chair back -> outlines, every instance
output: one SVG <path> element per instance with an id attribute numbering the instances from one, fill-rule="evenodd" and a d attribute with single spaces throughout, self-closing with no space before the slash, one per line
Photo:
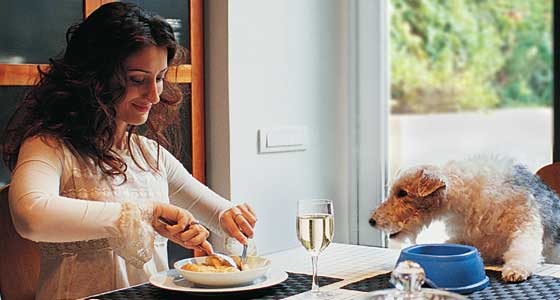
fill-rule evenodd
<path id="1" fill-rule="evenodd" d="M 35 297 L 38 281 L 40 265 L 40 251 L 37 243 L 22 238 L 16 231 L 13 224 L 9 208 L 8 197 L 9 186 L 0 187 L 0 290 L 1 300 L 33 300 Z"/>
<path id="2" fill-rule="evenodd" d="M 560 163 L 553 163 L 543 167 L 539 169 L 536 173 L 541 179 L 547 185 L 558 194 L 560 195 Z"/>

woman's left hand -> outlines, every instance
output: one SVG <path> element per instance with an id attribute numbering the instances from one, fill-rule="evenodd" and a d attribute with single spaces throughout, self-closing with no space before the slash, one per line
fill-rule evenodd
<path id="1" fill-rule="evenodd" d="M 197 221 L 194 218 L 191 213 L 183 209 L 173 205 L 163 203 L 159 203 L 154 206 L 152 224 L 155 230 L 161 235 L 186 248 L 205 252 L 209 255 L 213 253 L 212 245 L 207 240 L 209 235 L 209 231 Z M 176 225 L 166 225 L 158 221 L 159 218 L 163 218 L 167 221 Z"/>
<path id="2" fill-rule="evenodd" d="M 233 207 L 227 210 L 221 215 L 220 219 L 220 223 L 225 232 L 232 237 L 239 241 L 242 245 L 247 245 L 248 241 L 247 238 L 252 238 L 254 233 L 253 230 L 257 220 L 253 208 L 248 204 L 244 203 Z"/>

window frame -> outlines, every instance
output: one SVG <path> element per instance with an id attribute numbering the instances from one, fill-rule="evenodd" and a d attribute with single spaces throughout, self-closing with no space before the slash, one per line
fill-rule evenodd
<path id="1" fill-rule="evenodd" d="M 557 42 L 560 41 L 560 0 L 554 0 L 553 5 L 553 76 L 553 103 L 552 107 L 553 111 L 553 156 L 552 161 L 555 163 L 560 161 L 560 138 L 557 134 L 560 130 L 560 85 L 559 81 L 560 79 L 560 49 Z"/>
<path id="2" fill-rule="evenodd" d="M 354 244 L 385 247 L 387 243 L 385 234 L 373 229 L 369 223 L 369 219 L 373 211 L 385 197 L 386 193 L 388 161 L 387 150 L 389 131 L 388 124 L 389 108 L 387 100 L 390 96 L 389 21 L 389 0 L 370 1 L 366 0 L 359 0 L 350 6 L 350 13 L 351 27 L 355 27 L 354 34 L 350 39 L 350 81 L 354 85 L 351 89 L 355 91 L 350 97 L 353 104 L 351 119 L 355 121 L 351 127 L 352 145 L 357 148 L 351 152 L 356 154 L 355 162 L 351 164 L 353 171 L 352 185 L 356 187 L 356 192 L 351 195 L 350 200 L 351 214 L 350 218 L 351 224 L 350 242 Z M 354 226 L 357 226 L 357 232 L 354 232 Z"/>

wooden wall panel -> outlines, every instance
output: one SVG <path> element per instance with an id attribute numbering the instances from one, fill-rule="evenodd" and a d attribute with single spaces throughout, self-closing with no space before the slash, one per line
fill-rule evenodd
<path id="1" fill-rule="evenodd" d="M 95 10 L 100 6 L 102 5 L 102 1 L 100 0 L 84 0 L 83 3 L 83 14 L 84 20 L 88 16 Z"/>
<path id="2" fill-rule="evenodd" d="M 171 82 L 182 83 L 191 83 L 192 81 L 192 66 L 190 65 L 180 65 L 176 67 L 170 67 L 168 72 L 166 76 L 166 79 Z"/>
<path id="3" fill-rule="evenodd" d="M 11 86 L 19 86 L 23 85 L 26 86 L 35 84 L 39 78 L 39 73 L 37 69 L 38 65 L 43 70 L 48 69 L 48 65 L 44 64 L 0 64 L 0 86 L 4 85 Z M 192 79 L 192 74 L 191 76 L 192 69 L 191 65 L 181 65 L 177 67 L 171 67 L 168 72 L 167 79 L 172 82 L 183 83 L 190 83 Z"/>
<path id="4" fill-rule="evenodd" d="M 115 2 L 115 0 L 84 0 L 83 5 L 83 15 L 84 19 L 101 5 L 112 2 Z"/>
<path id="5" fill-rule="evenodd" d="M 48 65 L 28 64 L 0 64 L 0 85 L 6 85 L 10 86 L 17 85 L 33 85 L 38 81 L 39 77 L 38 66 L 45 70 L 48 68 Z"/>

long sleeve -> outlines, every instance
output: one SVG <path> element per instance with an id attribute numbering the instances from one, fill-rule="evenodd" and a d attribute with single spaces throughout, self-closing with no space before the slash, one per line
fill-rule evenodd
<path id="1" fill-rule="evenodd" d="M 150 224 L 152 209 L 151 204 L 139 205 L 132 202 L 111 202 L 98 199 L 94 200 L 84 200 L 60 196 L 60 187 L 64 161 L 69 158 L 64 156 L 64 152 L 56 140 L 50 139 L 46 142 L 37 136 L 26 140 L 21 148 L 10 186 L 9 202 L 14 225 L 18 233 L 25 238 L 39 242 L 72 242 L 107 238 L 116 252 L 126 260 L 135 265 L 140 267 L 152 257 L 154 236 L 154 231 Z"/>
<path id="2" fill-rule="evenodd" d="M 188 210 L 213 232 L 225 237 L 225 234 L 219 223 L 219 218 L 222 212 L 232 207 L 233 204 L 213 191 L 193 177 L 175 157 L 166 150 L 161 147 L 161 157 L 166 170 L 169 189 L 169 197 L 172 204 L 182 207 Z"/>
<path id="3" fill-rule="evenodd" d="M 63 157 L 62 149 L 55 147 L 56 141 L 45 143 L 41 138 L 35 137 L 25 141 L 21 147 L 17 163 L 11 180 L 9 200 L 15 227 L 19 234 L 26 238 L 36 241 L 51 242 L 63 242 L 103 238 L 117 235 L 119 231 L 117 227 L 118 221 L 121 214 L 121 203 L 116 203 L 73 199 L 59 196 L 60 183 L 62 171 Z"/>

